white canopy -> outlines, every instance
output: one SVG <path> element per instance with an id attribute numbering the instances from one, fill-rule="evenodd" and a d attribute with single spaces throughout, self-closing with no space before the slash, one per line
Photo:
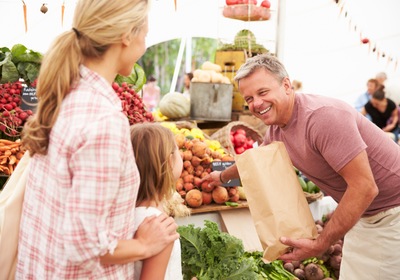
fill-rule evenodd
<path id="1" fill-rule="evenodd" d="M 233 40 L 235 34 L 242 29 L 250 29 L 255 33 L 257 41 L 274 52 L 276 35 L 281 35 L 280 39 L 283 45 L 283 52 L 281 58 L 285 64 L 291 78 L 302 81 L 305 92 L 321 94 L 335 97 L 351 102 L 360 94 L 366 91 L 366 81 L 380 71 L 385 71 L 391 80 L 400 84 L 400 64 L 400 45 L 400 17 L 396 16 L 400 8 L 400 1 L 396 0 L 341 0 L 337 2 L 333 0 L 271 0 L 273 12 L 271 20 L 266 22 L 246 22 L 222 18 L 223 0 L 177 0 L 177 11 L 174 10 L 174 0 L 153 0 L 149 21 L 150 29 L 147 40 L 148 46 L 176 38 L 207 37 L 229 42 Z M 11 46 L 16 43 L 21 43 L 34 50 L 46 51 L 54 37 L 71 26 L 75 1 L 65 0 L 65 15 L 64 26 L 61 26 L 61 6 L 64 1 L 58 0 L 48 2 L 49 11 L 45 14 L 38 12 L 43 2 L 36 0 L 25 0 L 28 10 L 28 33 L 24 32 L 22 2 L 13 0 L 0 0 L 0 9 L 2 13 L 0 23 L 3 27 L 0 37 L 0 46 Z M 283 26 L 277 26 L 276 21 L 278 2 L 286 4 L 286 11 L 283 21 Z M 361 38 L 369 38 L 370 44 L 361 44 Z M 285 33 L 276 34 L 278 27 Z"/>

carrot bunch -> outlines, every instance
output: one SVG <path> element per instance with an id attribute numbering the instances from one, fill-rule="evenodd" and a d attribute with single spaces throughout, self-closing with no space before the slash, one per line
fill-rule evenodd
<path id="1" fill-rule="evenodd" d="M 0 139 L 0 172 L 5 174 L 7 175 L 11 175 L 15 169 L 20 159 L 21 159 L 25 152 L 22 148 L 21 146 L 20 139 L 13 141 L 4 139 Z"/>

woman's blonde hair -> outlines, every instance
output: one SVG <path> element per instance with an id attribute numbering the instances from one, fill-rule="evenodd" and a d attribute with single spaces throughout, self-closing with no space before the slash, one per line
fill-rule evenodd
<path id="1" fill-rule="evenodd" d="M 171 198 L 175 190 L 175 179 L 173 173 L 173 168 L 170 161 L 171 156 L 177 148 L 173 134 L 168 128 L 156 123 L 139 123 L 131 126 L 131 139 L 134 153 L 140 176 L 140 185 L 137 199 L 137 203 L 147 200 L 154 200 L 158 204 L 165 199 L 167 200 Z"/>
<path id="2" fill-rule="evenodd" d="M 36 153 L 45 155 L 48 149 L 50 132 L 58 116 L 62 101 L 78 81 L 79 77 L 79 66 L 85 58 L 101 58 L 111 45 L 121 42 L 123 35 L 131 31 L 134 35 L 138 34 L 145 25 L 149 7 L 148 0 L 120 0 L 116 1 L 102 0 L 79 0 L 75 9 L 73 24 L 73 29 L 65 32 L 56 38 L 43 59 L 38 79 L 37 88 L 38 105 L 36 113 L 26 124 L 22 133 L 22 143 L 32 156 Z"/>

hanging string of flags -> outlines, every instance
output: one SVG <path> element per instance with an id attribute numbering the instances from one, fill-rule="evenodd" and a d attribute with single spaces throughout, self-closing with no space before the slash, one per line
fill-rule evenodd
<path id="1" fill-rule="evenodd" d="M 21 0 L 23 5 L 23 13 L 24 19 L 25 33 L 29 32 L 28 31 L 27 13 L 27 6 L 24 0 Z M 65 0 L 62 2 L 61 9 L 61 26 L 65 25 L 64 24 L 65 5 Z M 42 4 L 42 5 L 40 8 L 40 13 L 41 11 L 44 15 L 48 10 L 47 4 Z"/>
<path id="2" fill-rule="evenodd" d="M 354 32 L 358 33 L 360 38 L 360 44 L 364 45 L 368 45 L 368 53 L 375 53 L 377 60 L 386 59 L 388 65 L 394 63 L 394 69 L 396 72 L 398 65 L 398 58 L 391 54 L 387 52 L 379 46 L 379 42 L 370 38 L 361 32 L 361 28 L 357 24 L 353 22 L 352 17 L 347 9 L 346 4 L 344 0 L 333 0 L 338 5 L 339 9 L 339 16 L 343 16 L 348 22 L 350 30 L 354 30 Z"/>

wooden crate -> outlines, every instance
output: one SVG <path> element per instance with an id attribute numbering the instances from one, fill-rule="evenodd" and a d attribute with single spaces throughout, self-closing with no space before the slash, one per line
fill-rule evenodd
<path id="1" fill-rule="evenodd" d="M 215 58 L 215 64 L 220 65 L 222 69 L 222 73 L 227 72 L 233 72 L 237 71 L 242 64 L 246 61 L 247 55 L 245 51 L 216 51 Z"/>

